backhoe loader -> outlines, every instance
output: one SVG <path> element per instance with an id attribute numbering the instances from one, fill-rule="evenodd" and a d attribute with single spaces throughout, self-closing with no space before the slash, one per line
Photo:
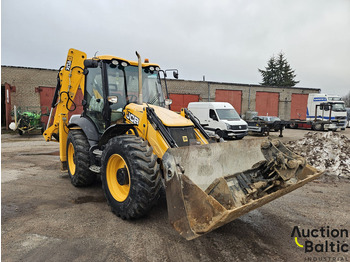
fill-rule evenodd
<path id="1" fill-rule="evenodd" d="M 161 188 L 165 189 L 170 224 L 188 241 L 211 231 L 258 207 L 263 205 L 293 190 L 318 177 L 321 173 L 306 163 L 305 159 L 288 150 L 283 144 L 276 140 L 251 140 L 211 143 L 207 134 L 191 112 L 186 108 L 177 113 L 168 109 L 170 99 L 165 99 L 163 91 L 167 93 L 166 86 L 162 89 L 161 72 L 166 80 L 166 71 L 161 70 L 157 64 L 141 61 L 140 55 L 136 52 L 138 61 L 131 61 L 113 56 L 100 56 L 87 59 L 86 53 L 70 48 L 65 65 L 58 71 L 57 84 L 47 127 L 43 135 L 46 141 L 59 141 L 61 166 L 62 170 L 67 170 L 72 184 L 78 187 L 89 186 L 100 176 L 105 197 L 113 212 L 123 219 L 131 219 L 144 216 L 157 201 Z M 79 85 L 84 95 L 82 115 L 74 115 L 68 120 L 68 112 L 75 108 L 74 99 Z M 53 120 L 51 118 L 54 107 L 56 109 Z M 177 71 L 173 71 L 176 78 Z"/>

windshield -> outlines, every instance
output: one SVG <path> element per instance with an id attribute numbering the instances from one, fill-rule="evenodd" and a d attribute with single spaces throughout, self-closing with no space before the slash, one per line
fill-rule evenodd
<path id="1" fill-rule="evenodd" d="M 345 106 L 345 104 L 343 103 L 332 103 L 332 110 L 338 112 L 344 112 L 346 111 Z"/>
<path id="2" fill-rule="evenodd" d="M 138 67 L 134 66 L 130 66 L 122 67 L 121 65 L 117 66 L 109 64 L 107 69 L 108 73 L 108 77 L 109 93 L 110 96 L 117 95 L 119 100 L 126 104 L 127 102 L 134 103 L 138 103 Z M 160 106 L 164 106 L 164 97 L 162 91 L 160 80 L 159 80 L 157 71 L 150 71 L 148 67 L 142 69 L 142 79 L 143 103 L 148 103 L 154 105 Z M 125 90 L 125 85 L 127 86 L 127 90 Z"/>
<path id="3" fill-rule="evenodd" d="M 237 110 L 231 109 L 218 109 L 216 110 L 218 115 L 219 119 L 223 120 L 234 121 L 236 120 L 240 120 L 240 117 L 236 111 Z"/>

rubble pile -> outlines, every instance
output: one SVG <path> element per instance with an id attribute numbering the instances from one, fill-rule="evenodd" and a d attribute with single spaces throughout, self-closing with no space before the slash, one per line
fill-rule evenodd
<path id="1" fill-rule="evenodd" d="M 328 174 L 340 177 L 350 178 L 350 139 L 340 133 L 330 132 L 309 132 L 304 135 L 304 138 L 300 140 L 287 142 L 286 145 L 294 152 L 306 158 L 307 162 L 318 169 L 322 170 L 326 170 Z"/>

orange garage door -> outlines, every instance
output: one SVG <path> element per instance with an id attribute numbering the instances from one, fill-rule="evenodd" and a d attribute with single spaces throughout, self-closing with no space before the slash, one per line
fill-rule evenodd
<path id="1" fill-rule="evenodd" d="M 306 119 L 307 107 L 308 94 L 292 94 L 291 109 L 291 113 L 290 118 L 293 119 L 297 119 L 304 120 Z"/>
<path id="2" fill-rule="evenodd" d="M 172 99 L 171 110 L 173 111 L 180 112 L 181 110 L 181 108 L 187 108 L 189 103 L 192 102 L 198 102 L 199 100 L 199 95 L 187 94 L 169 94 L 169 98 Z"/>
<path id="3" fill-rule="evenodd" d="M 227 102 L 231 104 L 240 115 L 241 113 L 241 109 L 242 95 L 242 91 L 236 90 L 223 90 L 217 89 L 215 93 L 215 101 L 218 102 Z"/>
<path id="4" fill-rule="evenodd" d="M 258 113 L 258 115 L 262 116 L 266 115 L 273 116 L 278 116 L 279 98 L 279 93 L 269 92 L 256 92 L 256 109 L 255 109 Z"/>

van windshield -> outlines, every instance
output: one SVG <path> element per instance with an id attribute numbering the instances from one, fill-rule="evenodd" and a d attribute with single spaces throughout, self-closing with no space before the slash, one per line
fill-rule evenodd
<path id="1" fill-rule="evenodd" d="M 216 109 L 219 119 L 224 120 L 233 121 L 240 120 L 240 116 L 238 114 L 235 109 Z"/>

